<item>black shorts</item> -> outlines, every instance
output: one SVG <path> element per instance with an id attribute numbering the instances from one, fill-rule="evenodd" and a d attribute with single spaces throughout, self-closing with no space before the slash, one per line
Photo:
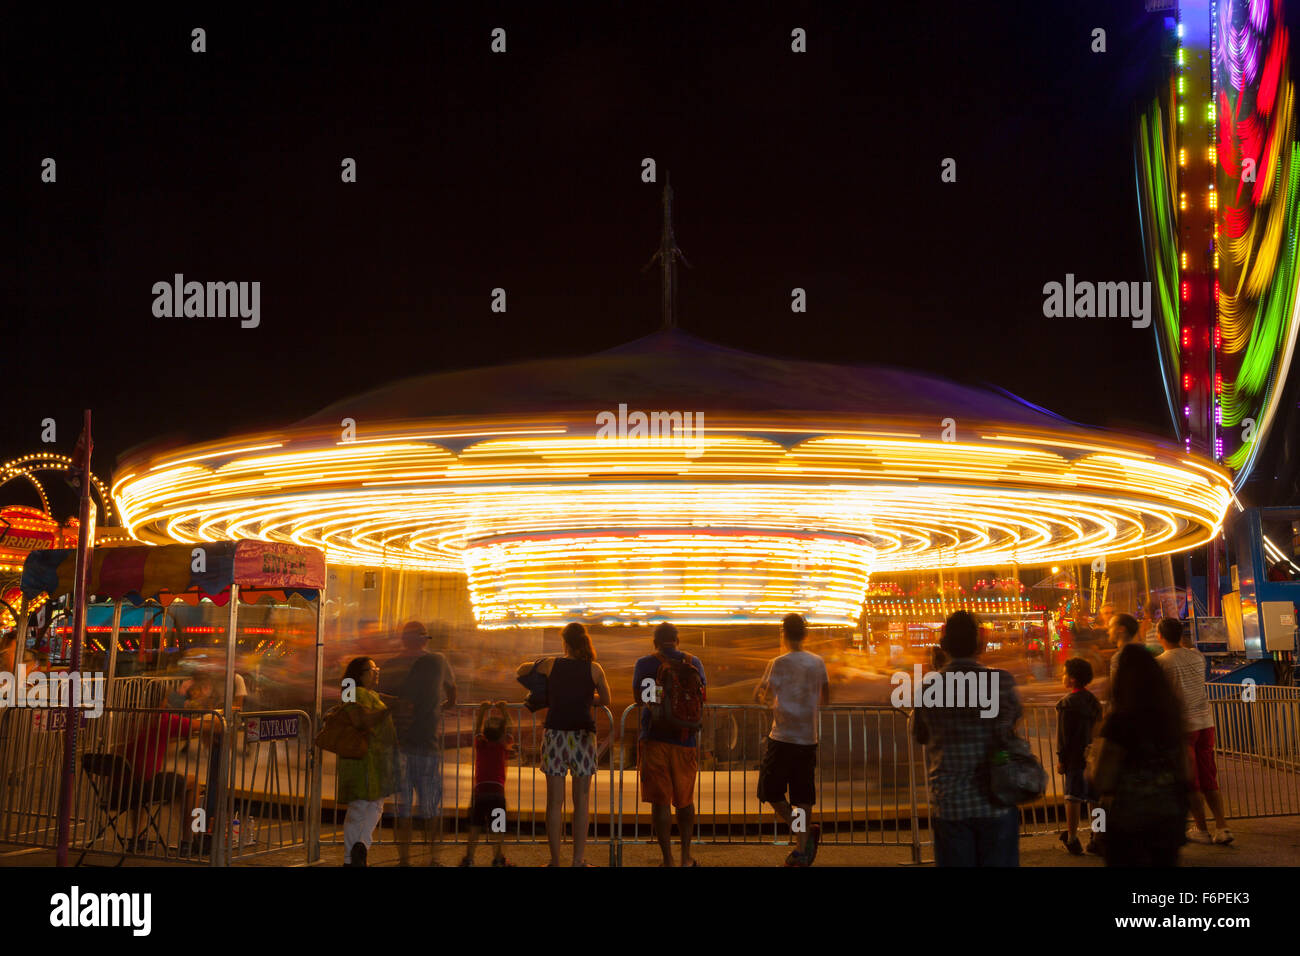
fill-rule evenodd
<path id="1" fill-rule="evenodd" d="M 506 810 L 506 799 L 503 792 L 488 791 L 475 792 L 472 797 L 470 812 L 470 820 L 472 825 L 490 831 L 495 810 Z M 498 819 L 505 819 L 502 815 Z"/>
<path id="2" fill-rule="evenodd" d="M 811 806 L 816 802 L 815 771 L 817 760 L 817 745 L 802 745 L 776 740 L 769 737 L 765 741 L 759 769 L 758 797 L 761 802 L 775 803 L 788 800 L 789 804 Z"/>

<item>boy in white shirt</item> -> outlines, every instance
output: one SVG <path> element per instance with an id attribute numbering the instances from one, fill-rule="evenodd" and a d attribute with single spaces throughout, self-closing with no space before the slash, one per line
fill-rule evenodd
<path id="1" fill-rule="evenodd" d="M 810 866 L 815 858 L 821 827 L 811 821 L 811 810 L 815 800 L 815 773 L 818 744 L 818 708 L 830 703 L 828 675 L 823 658 L 802 649 L 807 625 L 799 614 L 785 615 L 782 624 L 783 642 L 788 652 L 769 662 L 754 695 L 756 702 L 773 707 L 773 723 L 765 744 L 759 772 L 758 795 L 760 800 L 771 803 L 777 816 L 789 826 L 797 847 L 787 857 L 786 866 Z"/>

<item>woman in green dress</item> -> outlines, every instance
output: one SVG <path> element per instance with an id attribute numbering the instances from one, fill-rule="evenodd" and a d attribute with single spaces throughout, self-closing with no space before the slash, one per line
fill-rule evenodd
<path id="1" fill-rule="evenodd" d="M 337 762 L 338 800 L 348 806 L 344 822 L 345 865 L 366 866 L 366 859 L 373 832 L 381 817 L 384 798 L 395 791 L 395 756 L 396 736 L 391 713 L 374 688 L 378 686 L 379 668 L 371 658 L 361 657 L 352 660 L 346 668 L 342 683 L 344 700 L 355 725 L 368 734 L 368 750 L 361 759 L 339 758 Z"/>

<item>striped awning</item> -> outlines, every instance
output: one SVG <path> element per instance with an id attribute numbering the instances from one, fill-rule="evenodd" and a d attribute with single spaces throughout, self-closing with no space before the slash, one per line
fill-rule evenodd
<path id="1" fill-rule="evenodd" d="M 147 600 L 197 599 L 201 595 L 224 605 L 232 584 L 238 584 L 241 589 L 281 591 L 286 595 L 297 591 L 310 598 L 325 585 L 325 563 L 323 551 L 311 547 L 251 540 L 156 546 L 104 548 L 93 551 L 89 594 L 116 599 L 125 599 L 137 605 Z M 73 591 L 76 556 L 75 548 L 32 551 L 24 563 L 21 582 L 23 594 L 30 598 L 46 592 L 52 599 Z"/>

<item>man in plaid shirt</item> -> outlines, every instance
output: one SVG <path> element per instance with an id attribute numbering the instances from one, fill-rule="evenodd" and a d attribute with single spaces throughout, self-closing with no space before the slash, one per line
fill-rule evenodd
<path id="1" fill-rule="evenodd" d="M 992 670 L 975 662 L 980 649 L 977 621 L 969 611 L 955 611 L 945 623 L 939 648 L 950 658 L 941 672 L 973 673 L 996 686 L 998 705 L 996 714 L 982 717 L 979 702 L 967 701 L 963 707 L 945 699 L 944 706 L 920 706 L 920 687 L 914 690 L 916 706 L 911 715 L 913 737 L 926 748 L 936 866 L 1018 866 L 1018 809 L 993 803 L 989 788 L 989 762 L 995 739 L 1008 739 L 1023 711 L 1010 673 Z"/>

